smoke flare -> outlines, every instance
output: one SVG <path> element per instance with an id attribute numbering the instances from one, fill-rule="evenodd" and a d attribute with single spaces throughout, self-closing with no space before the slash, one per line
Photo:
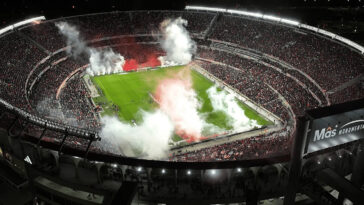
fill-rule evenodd
<path id="1" fill-rule="evenodd" d="M 160 41 L 161 46 L 166 53 L 167 61 L 171 61 L 180 64 L 187 64 L 191 61 L 193 56 L 196 52 L 197 49 L 196 44 L 190 37 L 189 33 L 186 29 L 187 24 L 187 20 L 183 19 L 180 17 L 176 19 L 168 19 L 163 21 L 160 25 L 160 29 L 162 33 L 163 37 Z"/>
<path id="2" fill-rule="evenodd" d="M 173 133 L 174 127 L 168 116 L 160 110 L 157 110 L 152 113 L 141 111 L 143 117 L 143 121 L 141 125 L 133 126 L 120 121 L 117 117 L 111 117 L 107 116 L 102 118 L 101 121 L 103 127 L 100 134 L 103 140 L 107 140 L 110 144 L 118 146 L 119 150 L 125 155 L 131 157 L 143 157 L 149 159 L 164 159 L 167 157 L 167 153 L 169 149 L 168 142 Z"/>
<path id="3" fill-rule="evenodd" d="M 61 34 L 66 37 L 67 49 L 67 53 L 72 55 L 75 58 L 79 57 L 82 53 L 84 53 L 87 48 L 86 44 L 80 35 L 80 33 L 76 26 L 71 25 L 66 22 L 57 22 L 55 24 Z"/>
<path id="4" fill-rule="evenodd" d="M 168 115 L 171 119 L 174 124 L 176 133 L 181 136 L 188 141 L 196 141 L 200 140 L 203 127 L 205 121 L 199 116 L 198 110 L 201 106 L 198 100 L 196 94 L 192 88 L 191 82 L 189 80 L 173 79 L 166 79 L 161 82 L 158 86 L 156 94 L 156 97 L 160 106 L 160 109 Z"/>
<path id="5" fill-rule="evenodd" d="M 240 107 L 235 99 L 235 97 L 233 94 L 225 92 L 226 91 L 218 91 L 216 86 L 213 86 L 206 91 L 211 101 L 212 106 L 215 111 L 223 111 L 228 116 L 229 122 L 235 132 L 241 132 L 249 130 L 255 127 L 261 127 L 261 126 L 257 124 L 256 120 L 252 120 L 246 116 L 244 110 Z"/>
<path id="6" fill-rule="evenodd" d="M 81 36 L 79 30 L 75 26 L 71 25 L 66 22 L 59 22 L 55 24 L 59 30 L 60 33 L 66 37 L 67 47 L 67 53 L 72 55 L 75 58 L 79 58 L 82 54 L 86 54 L 88 56 L 90 65 L 88 69 L 87 68 L 87 73 L 93 76 L 94 75 L 109 74 L 111 73 L 123 71 L 123 67 L 122 67 L 125 63 L 124 57 L 119 54 L 114 52 L 111 48 L 101 49 L 94 48 L 87 46 L 85 42 Z"/>

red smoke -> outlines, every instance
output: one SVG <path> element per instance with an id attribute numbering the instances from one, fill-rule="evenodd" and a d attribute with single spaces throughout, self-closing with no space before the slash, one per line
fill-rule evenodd
<path id="1" fill-rule="evenodd" d="M 152 53 L 147 57 L 147 61 L 141 64 L 140 63 L 140 67 L 153 67 L 160 66 L 161 64 L 161 63 L 156 55 L 157 54 Z"/>
<path id="2" fill-rule="evenodd" d="M 126 71 L 130 71 L 137 70 L 138 68 L 138 62 L 134 59 L 128 59 L 130 60 L 126 60 L 124 65 L 123 66 L 123 70 Z"/>
<path id="3" fill-rule="evenodd" d="M 161 65 L 161 63 L 158 59 L 159 56 L 163 55 L 163 52 L 159 51 L 155 45 L 145 44 L 139 44 L 135 41 L 135 37 L 128 36 L 126 37 L 122 37 L 113 39 L 109 39 L 105 41 L 97 41 L 90 44 L 95 47 L 99 47 L 107 45 L 119 45 L 112 48 L 122 55 L 125 59 L 125 63 L 123 66 L 123 71 L 134 71 L 140 68 L 151 67 L 156 67 Z M 92 37 L 92 39 L 97 39 L 99 40 L 104 36 L 101 34 L 97 34 Z"/>
<path id="4" fill-rule="evenodd" d="M 125 64 L 123 66 L 123 70 L 126 71 L 138 70 L 139 68 L 152 67 L 156 67 L 161 65 L 161 63 L 155 55 L 151 54 L 150 57 L 149 55 L 146 62 L 139 62 L 135 59 L 129 59 L 125 60 Z"/>
<path id="5" fill-rule="evenodd" d="M 114 39 L 110 40 L 113 45 L 121 44 L 115 48 L 126 60 L 124 67 L 123 65 L 123 70 L 126 71 L 136 70 L 140 68 L 161 66 L 161 62 L 158 60 L 158 56 L 162 56 L 162 52 L 157 50 L 157 48 L 155 45 L 143 44 L 139 44 L 135 41 L 135 37 L 123 37 L 125 38 Z"/>
<path id="6" fill-rule="evenodd" d="M 183 80 L 176 78 L 166 79 L 161 81 L 158 86 L 156 90 L 155 99 L 159 105 L 161 110 L 169 116 L 173 123 L 175 128 L 175 133 L 180 136 L 188 142 L 200 141 L 200 140 L 205 138 L 201 136 L 201 132 L 203 128 L 203 121 L 200 117 L 198 112 L 199 104 L 196 94 L 192 88 L 191 80 Z"/>

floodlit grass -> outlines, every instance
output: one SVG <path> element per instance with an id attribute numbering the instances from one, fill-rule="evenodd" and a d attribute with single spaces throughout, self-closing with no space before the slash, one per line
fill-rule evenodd
<path id="1" fill-rule="evenodd" d="M 133 72 L 125 74 L 118 74 L 98 76 L 91 78 L 94 83 L 102 90 L 101 96 L 93 99 L 95 103 L 101 106 L 104 110 L 103 115 L 118 115 L 121 120 L 127 123 L 131 123 L 134 121 L 138 124 L 143 120 L 139 110 L 150 111 L 155 110 L 158 106 L 149 95 L 153 94 L 160 80 L 174 75 L 183 69 L 189 69 L 182 66 L 173 66 L 175 67 L 164 68 L 141 72 Z M 190 75 L 193 82 L 193 87 L 202 105 L 199 111 L 202 114 L 206 115 L 206 121 L 226 130 L 232 129 L 227 122 L 228 117 L 224 112 L 218 111 L 220 112 L 213 111 L 212 104 L 205 91 L 215 84 L 199 73 L 191 69 Z M 273 124 L 268 121 L 257 113 L 257 112 L 239 101 L 239 104 L 245 111 L 246 116 L 257 121 L 261 125 Z M 178 136 L 174 136 L 172 141 L 178 141 L 182 138 Z"/>

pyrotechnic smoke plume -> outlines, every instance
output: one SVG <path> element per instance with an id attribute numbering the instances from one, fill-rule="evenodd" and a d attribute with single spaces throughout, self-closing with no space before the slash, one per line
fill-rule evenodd
<path id="1" fill-rule="evenodd" d="M 99 50 L 92 48 L 91 47 L 88 51 L 90 55 L 89 59 L 90 65 L 90 66 L 87 70 L 88 73 L 92 75 L 108 74 L 116 72 L 119 72 L 123 70 L 123 66 L 125 63 L 124 57 L 119 54 L 114 53 L 114 51 L 110 48 L 105 49 L 103 50 Z"/>
<path id="2" fill-rule="evenodd" d="M 204 121 L 199 114 L 198 110 L 201 106 L 197 99 L 197 95 L 191 86 L 191 82 L 187 80 L 175 79 L 166 79 L 161 82 L 158 86 L 156 95 L 161 110 L 167 114 L 171 119 L 175 127 L 176 133 L 189 141 L 196 141 L 200 140 L 201 135 L 204 125 Z"/>
<path id="3" fill-rule="evenodd" d="M 155 94 L 151 96 L 160 106 L 155 112 L 150 112 L 140 111 L 143 121 L 141 125 L 132 126 L 126 123 L 120 121 L 115 117 L 106 117 L 102 118 L 103 127 L 101 133 L 103 140 L 107 140 L 111 144 L 118 145 L 122 153 L 128 156 L 138 156 L 142 152 L 142 157 L 152 159 L 162 159 L 166 158 L 169 147 L 168 143 L 171 137 L 176 133 L 182 136 L 188 141 L 196 141 L 200 140 L 202 130 L 207 122 L 199 115 L 198 110 L 200 104 L 194 91 L 189 76 L 179 73 L 176 75 L 183 75 L 187 77 L 177 76 L 171 76 L 167 79 L 161 80 Z"/>
<path id="4" fill-rule="evenodd" d="M 167 157 L 167 153 L 169 149 L 168 142 L 173 133 L 174 126 L 168 116 L 160 110 L 158 110 L 152 113 L 141 111 L 143 116 L 143 122 L 141 125 L 133 126 L 122 122 L 115 117 L 103 117 L 101 121 L 103 125 L 101 132 L 101 136 L 103 140 L 107 140 L 111 144 L 118 146 L 122 153 L 127 156 L 133 157 L 141 155 L 145 158 L 152 159 L 164 159 Z"/>
<path id="5" fill-rule="evenodd" d="M 89 57 L 89 61 L 90 65 L 87 70 L 88 74 L 93 75 L 107 74 L 123 70 L 123 66 L 125 62 L 124 57 L 119 54 L 114 52 L 111 48 L 104 49 L 100 49 L 88 47 L 83 39 L 80 35 L 79 30 L 75 26 L 71 25 L 66 22 L 59 22 L 55 24 L 58 28 L 60 33 L 66 37 L 67 47 L 67 52 L 73 56 L 74 58 L 78 58 L 80 55 L 85 54 Z"/>
<path id="6" fill-rule="evenodd" d="M 55 24 L 62 35 L 66 37 L 67 48 L 67 52 L 68 54 L 72 54 L 72 56 L 76 58 L 78 57 L 88 49 L 85 42 L 84 41 L 80 35 L 79 31 L 75 26 L 71 25 L 66 22 L 59 22 Z"/>
<path id="7" fill-rule="evenodd" d="M 180 64 L 188 64 L 192 60 L 192 56 L 196 53 L 196 44 L 190 37 L 188 32 L 185 27 L 187 24 L 187 20 L 183 19 L 180 17 L 176 19 L 168 19 L 163 21 L 160 25 L 160 29 L 163 37 L 160 40 L 161 46 L 166 53 L 167 61 L 171 61 Z"/>
<path id="8" fill-rule="evenodd" d="M 261 126 L 257 124 L 256 120 L 252 120 L 246 116 L 244 111 L 238 104 L 233 94 L 225 92 L 226 91 L 218 91 L 216 86 L 213 86 L 206 91 L 211 101 L 212 106 L 215 111 L 222 111 L 227 114 L 229 120 L 229 124 L 233 127 L 233 130 L 237 132 L 241 132 L 249 130 L 255 127 L 261 127 Z"/>
<path id="9" fill-rule="evenodd" d="M 103 141 L 108 143 L 102 143 L 105 147 L 107 144 L 115 145 L 119 148 L 120 152 L 130 157 L 139 156 L 150 159 L 166 159 L 169 147 L 168 142 L 175 132 L 180 135 L 188 141 L 197 141 L 201 139 L 204 129 L 214 130 L 215 133 L 222 130 L 218 127 L 212 124 L 207 123 L 204 115 L 199 113 L 200 103 L 196 94 L 192 87 L 192 83 L 189 72 L 188 75 L 180 76 L 173 76 L 168 79 L 162 79 L 158 86 L 155 94 L 151 96 L 158 102 L 159 108 L 152 112 L 139 111 L 142 116 L 143 122 L 138 125 L 131 125 L 128 123 L 120 121 L 117 117 L 102 117 L 101 122 L 103 126 L 100 132 Z M 76 27 L 64 22 L 55 23 L 61 33 L 66 37 L 68 48 L 67 52 L 76 58 L 82 55 L 87 55 L 90 63 L 90 67 L 87 71 L 90 75 L 112 73 L 116 71 L 122 71 L 124 65 L 129 68 L 133 68 L 139 64 L 133 59 L 129 60 L 126 64 L 123 56 L 114 52 L 111 48 L 103 49 L 98 49 L 87 46 Z M 160 26 L 163 36 L 160 42 L 167 55 L 166 60 L 174 62 L 178 64 L 186 64 L 190 62 L 196 51 L 196 44 L 191 39 L 186 29 L 187 21 L 181 18 L 171 20 L 166 20 L 162 22 Z M 229 117 L 229 124 L 237 131 L 244 131 L 259 126 L 256 122 L 246 117 L 243 110 L 239 106 L 235 100 L 233 95 L 225 92 L 218 92 L 216 87 L 212 87 L 207 92 L 212 104 L 214 111 L 224 111 Z"/>

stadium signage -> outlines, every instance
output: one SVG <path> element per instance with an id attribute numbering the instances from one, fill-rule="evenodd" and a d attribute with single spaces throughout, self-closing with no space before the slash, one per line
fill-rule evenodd
<path id="1" fill-rule="evenodd" d="M 363 120 L 364 112 L 364 108 L 356 110 L 321 118 L 315 119 L 311 121 L 307 136 L 307 144 L 305 152 L 309 153 L 317 151 L 342 144 L 356 140 L 360 139 L 364 139 L 364 118 Z"/>
<path id="2" fill-rule="evenodd" d="M 332 137 L 339 136 L 344 134 L 348 134 L 359 131 L 363 129 L 364 129 L 364 120 L 355 120 L 357 121 L 352 121 L 342 126 L 338 129 L 337 130 L 338 125 L 336 125 L 334 129 L 330 127 L 321 129 L 322 130 L 315 130 L 313 142 L 317 141 L 322 140 Z M 354 124 L 360 123 L 360 122 L 362 123 L 357 125 L 351 126 L 349 127 L 350 124 Z"/>

